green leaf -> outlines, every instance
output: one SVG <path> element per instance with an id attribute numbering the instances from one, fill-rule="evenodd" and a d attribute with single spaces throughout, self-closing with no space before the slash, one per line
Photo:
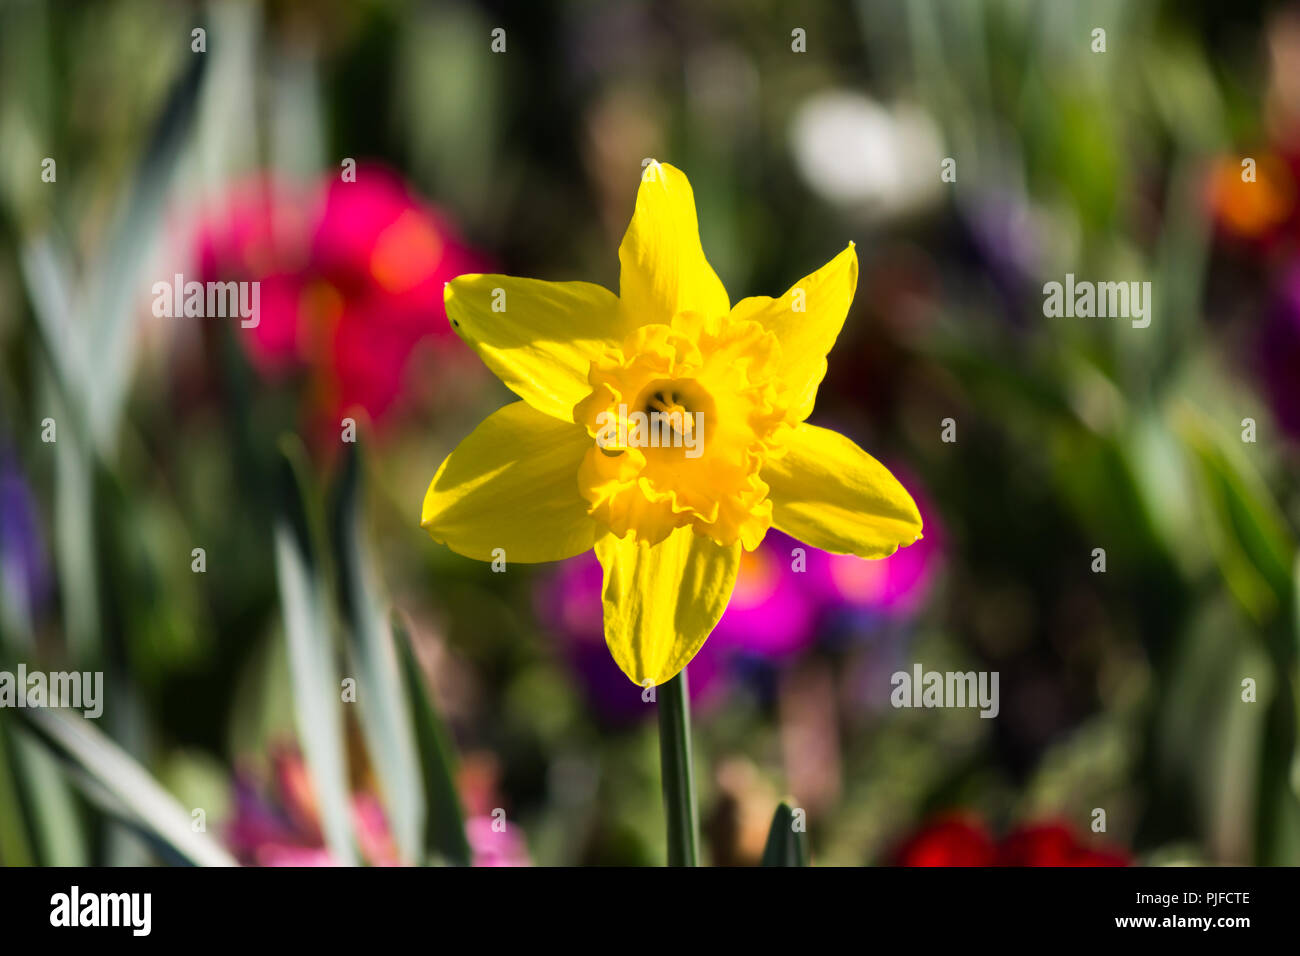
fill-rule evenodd
<path id="1" fill-rule="evenodd" d="M 796 830 L 794 812 L 788 803 L 783 801 L 778 806 L 775 812 L 762 856 L 761 865 L 765 867 L 803 867 L 809 865 L 809 856 L 806 833 L 801 829 Z"/>
<path id="2" fill-rule="evenodd" d="M 406 696 L 392 636 L 380 606 L 361 531 L 361 465 L 356 443 L 347 445 L 343 468 L 332 498 L 330 516 L 340 603 L 347 625 L 347 649 L 357 678 L 361 725 L 382 791 L 389 821 L 397 845 L 407 860 L 419 860 L 425 808 L 419 773 L 419 762 Z"/>
<path id="3" fill-rule="evenodd" d="M 431 857 L 440 858 L 457 865 L 470 865 L 471 853 L 465 832 L 462 809 L 455 783 L 455 762 L 449 736 L 430 698 L 406 628 L 399 616 L 395 613 L 392 618 L 392 630 L 399 650 L 422 773 L 427 804 L 424 843 L 426 851 Z"/>
<path id="4" fill-rule="evenodd" d="M 316 560 L 305 477 L 308 466 L 301 442 L 287 439 L 281 443 L 283 500 L 274 524 L 274 550 L 299 739 L 312 778 L 326 844 L 336 860 L 348 866 L 358 862 L 353 837 L 341 703 L 341 683 L 338 675 L 323 576 Z"/>
<path id="5" fill-rule="evenodd" d="M 237 863 L 220 845 L 206 834 L 192 829 L 190 812 L 183 807 L 134 760 L 84 718 L 65 710 L 29 708 L 17 712 L 29 728 L 74 770 L 73 779 L 89 798 L 128 824 L 168 857 L 195 865 L 210 866 L 233 866 Z"/>

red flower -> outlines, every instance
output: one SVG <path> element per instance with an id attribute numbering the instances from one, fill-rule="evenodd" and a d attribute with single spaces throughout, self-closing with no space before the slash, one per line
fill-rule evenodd
<path id="1" fill-rule="evenodd" d="M 1127 866 L 1130 861 L 1126 855 L 1114 849 L 1088 847 L 1079 842 L 1072 830 L 1065 823 L 1048 823 L 1022 826 L 1003 838 L 999 848 L 999 866 Z"/>
<path id="2" fill-rule="evenodd" d="M 259 281 L 260 305 L 257 325 L 238 331 L 259 371 L 274 381 L 289 373 L 306 373 L 310 408 L 315 418 L 336 430 L 341 417 L 360 414 L 378 423 L 398 404 L 417 347 L 452 339 L 443 306 L 443 284 L 455 275 L 484 270 L 484 260 L 460 241 L 447 218 L 415 197 L 397 176 L 379 167 L 358 167 L 355 182 L 345 182 L 335 173 L 307 187 L 260 179 L 232 190 L 219 212 L 205 218 L 197 241 L 203 281 Z"/>
<path id="3" fill-rule="evenodd" d="M 980 820 L 970 817 L 953 815 L 935 820 L 914 834 L 895 851 L 894 864 L 902 866 L 990 866 L 996 863 L 996 845 Z"/>
<path id="4" fill-rule="evenodd" d="M 978 818 L 965 815 L 946 815 L 928 823 L 902 843 L 893 855 L 893 864 L 903 866 L 1126 866 L 1132 862 L 1126 853 L 1113 848 L 1089 847 L 1080 841 L 1073 830 L 1064 823 L 1050 822 L 1021 826 L 996 843 Z"/>

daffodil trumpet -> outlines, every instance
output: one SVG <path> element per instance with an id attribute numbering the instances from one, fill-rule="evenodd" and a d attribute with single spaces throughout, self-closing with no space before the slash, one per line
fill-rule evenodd
<path id="1" fill-rule="evenodd" d="M 746 297 L 734 305 L 703 253 L 691 186 L 680 169 L 655 162 L 644 169 L 631 222 L 621 244 L 619 294 L 585 281 L 552 282 L 495 275 L 462 275 L 447 284 L 444 297 L 451 325 L 519 399 L 489 416 L 453 450 L 435 473 L 424 500 L 421 524 L 435 540 L 470 558 L 531 563 L 561 560 L 594 548 L 603 570 L 602 606 L 606 643 L 619 668 L 638 687 L 664 684 L 682 671 L 718 623 L 732 594 L 743 550 L 756 549 L 771 526 L 824 551 L 878 560 L 921 538 L 922 520 L 912 497 L 885 467 L 843 435 L 807 422 L 856 288 L 858 265 L 853 243 L 779 297 Z M 682 442 L 610 441 L 608 424 L 623 409 L 680 416 Z M 709 423 L 692 456 L 687 456 L 686 421 Z"/>

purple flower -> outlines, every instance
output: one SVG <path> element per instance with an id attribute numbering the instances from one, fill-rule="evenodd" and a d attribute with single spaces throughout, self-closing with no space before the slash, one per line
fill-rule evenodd
<path id="1" fill-rule="evenodd" d="M 1300 267 L 1295 267 L 1286 275 L 1266 316 L 1260 342 L 1260 360 L 1264 389 L 1273 405 L 1275 415 L 1282 428 L 1294 437 L 1300 439 Z"/>
<path id="2" fill-rule="evenodd" d="M 1019 189 L 989 189 L 983 191 L 963 207 L 964 216 L 980 252 L 992 270 L 1001 278 L 1020 285 L 1039 273 L 1043 250 L 1043 229 L 1028 198 Z"/>
<path id="3" fill-rule="evenodd" d="M 27 481 L 7 445 L 0 444 L 0 595 L 3 599 L 0 604 L 16 617 L 18 623 L 29 624 L 49 596 L 50 582 L 48 558 L 41 532 L 36 502 Z"/>

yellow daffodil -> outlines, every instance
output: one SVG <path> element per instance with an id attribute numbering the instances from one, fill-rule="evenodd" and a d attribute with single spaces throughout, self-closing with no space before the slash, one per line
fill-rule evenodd
<path id="1" fill-rule="evenodd" d="M 422 525 L 434 539 L 473 559 L 492 560 L 497 548 L 510 560 L 528 563 L 565 559 L 593 547 L 604 571 L 603 608 L 606 642 L 618 666 L 636 684 L 662 683 L 674 677 L 697 653 L 729 603 L 743 550 L 754 550 L 773 526 L 819 549 L 871 559 L 884 558 L 921 537 L 922 522 L 914 501 L 887 469 L 843 435 L 806 422 L 857 285 L 857 259 L 853 244 L 780 297 L 746 297 L 734 306 L 702 251 L 691 184 L 679 169 L 654 162 L 643 174 L 631 222 L 620 247 L 620 295 L 586 282 L 551 282 L 494 275 L 464 275 L 447 284 L 444 300 L 452 326 L 520 399 L 489 416 L 441 464 L 424 499 Z M 658 432 L 643 423 L 654 411 L 661 426 Z"/>

